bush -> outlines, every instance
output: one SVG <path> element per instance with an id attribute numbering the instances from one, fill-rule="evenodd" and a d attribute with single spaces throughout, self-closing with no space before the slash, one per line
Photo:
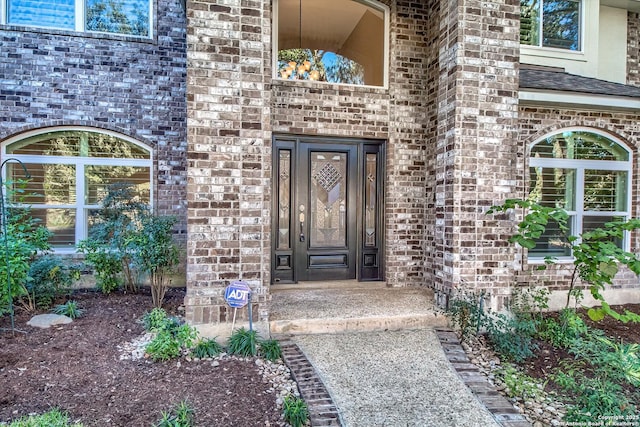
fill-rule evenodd
<path id="1" fill-rule="evenodd" d="M 191 348 L 197 337 L 197 330 L 186 324 L 182 324 L 174 318 L 167 317 L 163 309 L 156 309 L 149 314 L 147 322 L 150 326 L 149 330 L 156 332 L 155 338 L 146 346 L 145 351 L 153 361 L 164 361 L 176 358 L 180 356 L 184 350 Z"/>
<path id="2" fill-rule="evenodd" d="M 256 356 L 258 351 L 258 338 L 256 330 L 247 330 L 243 327 L 233 332 L 229 339 L 227 348 L 229 353 L 247 357 L 252 356 Z"/>
<path id="3" fill-rule="evenodd" d="M 45 255 L 36 259 L 30 266 L 29 275 L 31 279 L 28 282 L 26 288 L 36 308 L 47 309 L 51 307 L 56 299 L 70 295 L 74 281 L 80 279 L 80 268 L 77 266 L 70 266 L 65 263 L 61 257 L 52 255 Z"/>
<path id="4" fill-rule="evenodd" d="M 224 349 L 222 345 L 218 343 L 215 339 L 205 339 L 199 341 L 192 350 L 191 354 L 195 357 L 202 359 L 207 358 L 214 357 L 222 353 Z"/>
<path id="5" fill-rule="evenodd" d="M 458 330 L 458 336 L 461 342 L 466 341 L 470 336 L 478 334 L 486 321 L 486 315 L 484 312 L 484 293 L 464 292 L 459 293 L 449 300 L 445 313 L 450 320 L 454 328 Z"/>
<path id="6" fill-rule="evenodd" d="M 52 235 L 47 229 L 39 225 L 39 221 L 31 216 L 30 208 L 13 206 L 13 203 L 19 203 L 24 201 L 24 190 L 27 181 L 19 181 L 15 183 L 5 183 L 7 189 L 5 193 L 8 204 L 6 208 L 6 218 L 1 218 L 6 226 L 6 236 L 3 232 L 2 244 L 6 242 L 7 254 L 4 247 L 0 259 L 0 315 L 10 311 L 17 299 L 23 299 L 22 304 L 27 309 L 35 309 L 35 303 L 31 299 L 27 286 L 29 279 L 29 272 L 31 263 L 38 253 L 49 249 L 48 239 Z"/>
<path id="7" fill-rule="evenodd" d="M 118 289 L 122 284 L 121 274 L 122 270 L 122 265 L 117 255 L 106 247 L 94 240 L 87 239 L 79 242 L 77 250 L 85 255 L 86 262 L 93 267 L 95 272 L 96 286 L 102 293 L 109 294 Z"/>
<path id="8" fill-rule="evenodd" d="M 56 314 L 64 315 L 72 319 L 75 319 L 80 317 L 84 314 L 84 310 L 79 307 L 76 301 L 71 300 L 63 304 L 58 305 L 51 310 Z"/>
<path id="9" fill-rule="evenodd" d="M 309 415 L 307 406 L 303 399 L 289 394 L 283 399 L 283 416 L 286 422 L 287 422 L 293 427 L 301 427 L 306 425 L 308 420 Z"/>
<path id="10" fill-rule="evenodd" d="M 266 359 L 271 361 L 275 361 L 281 358 L 282 354 L 281 348 L 277 340 L 270 339 L 264 340 L 259 342 L 259 352 L 260 356 Z"/>

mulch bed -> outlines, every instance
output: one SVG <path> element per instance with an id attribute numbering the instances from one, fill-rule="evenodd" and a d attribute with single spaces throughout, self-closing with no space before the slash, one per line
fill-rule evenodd
<path id="1" fill-rule="evenodd" d="M 140 322 L 143 314 L 152 308 L 150 293 L 103 295 L 92 291 L 77 293 L 73 297 L 85 311 L 85 315 L 69 324 L 46 329 L 33 328 L 25 325 L 33 314 L 17 310 L 16 328 L 27 333 L 0 332 L 0 422 L 7 422 L 28 414 L 45 412 L 56 407 L 66 411 L 72 420 L 88 426 L 152 426 L 160 420 L 162 411 L 169 411 L 185 399 L 195 413 L 195 426 L 274 426 L 282 424 L 280 411 L 276 406 L 276 395 L 267 392 L 271 384 L 264 382 L 253 361 L 225 359 L 217 367 L 206 361 L 188 361 L 152 362 L 146 359 L 120 360 L 122 352 L 118 347 L 141 336 L 145 330 Z M 170 289 L 164 308 L 171 314 L 177 314 L 184 297 L 184 289 Z M 0 321 L 0 328 L 10 328 L 9 316 L 4 316 Z"/>

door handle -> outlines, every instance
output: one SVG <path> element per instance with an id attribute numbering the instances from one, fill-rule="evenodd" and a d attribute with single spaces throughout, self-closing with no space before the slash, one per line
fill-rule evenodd
<path id="1" fill-rule="evenodd" d="M 305 206 L 300 204 L 299 209 L 300 213 L 299 214 L 299 224 L 300 228 L 299 241 L 301 242 L 305 242 L 304 228 L 305 216 Z"/>

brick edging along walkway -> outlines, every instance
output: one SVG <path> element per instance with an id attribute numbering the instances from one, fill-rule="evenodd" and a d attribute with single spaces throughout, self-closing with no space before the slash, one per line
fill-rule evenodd
<path id="1" fill-rule="evenodd" d="M 452 330 L 436 329 L 435 331 L 445 354 L 452 366 L 466 385 L 489 411 L 497 421 L 504 427 L 531 427 L 531 423 L 521 414 L 512 405 L 503 395 L 502 396 L 481 372 L 478 369 L 475 365 L 470 362 L 460 343 L 456 334 Z"/>
<path id="2" fill-rule="evenodd" d="M 342 427 L 343 425 L 338 410 L 324 384 L 315 369 L 301 350 L 296 343 L 285 341 L 280 344 L 282 351 L 282 356 L 284 361 L 289 368 L 293 378 L 297 383 L 301 395 L 307 405 L 312 427 Z"/>

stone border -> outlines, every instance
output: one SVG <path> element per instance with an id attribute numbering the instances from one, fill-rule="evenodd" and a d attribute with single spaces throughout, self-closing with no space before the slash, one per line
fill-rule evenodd
<path id="1" fill-rule="evenodd" d="M 436 334 L 440 342 L 446 357 L 459 376 L 465 384 L 492 415 L 496 421 L 504 427 L 530 427 L 533 425 L 501 394 L 494 387 L 475 365 L 470 362 L 466 354 L 461 346 L 457 336 L 453 331 L 446 329 L 435 329 Z"/>
<path id="2" fill-rule="evenodd" d="M 318 374 L 298 345 L 290 341 L 284 341 L 280 343 L 283 360 L 290 370 L 293 378 L 297 383 L 301 395 L 308 407 L 311 424 L 314 427 L 343 427 L 343 425 L 338 409 Z"/>

